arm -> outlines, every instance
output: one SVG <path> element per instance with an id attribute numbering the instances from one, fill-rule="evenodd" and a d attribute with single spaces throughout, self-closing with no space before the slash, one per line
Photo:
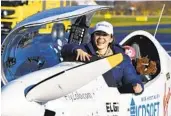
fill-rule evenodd
<path id="1" fill-rule="evenodd" d="M 86 47 L 85 49 L 85 45 L 71 44 L 67 44 L 65 45 L 64 45 L 61 51 L 62 57 L 66 60 L 75 60 L 86 61 L 86 59 L 89 60 L 91 59 L 88 57 L 92 57 L 87 53 Z"/>
<path id="2" fill-rule="evenodd" d="M 63 56 L 64 61 L 74 61 L 76 57 L 76 54 L 75 49 L 79 48 L 80 46 L 76 44 L 66 44 L 62 47 L 61 54 L 62 58 Z"/>
<path id="3" fill-rule="evenodd" d="M 76 50 L 77 49 L 81 49 L 81 46 L 77 44 L 65 44 L 62 48 L 61 52 L 62 56 L 67 56 L 76 55 L 75 49 Z"/>
<path id="4" fill-rule="evenodd" d="M 124 80 L 123 78 L 124 83 L 128 83 L 128 84 L 130 83 L 133 87 L 134 93 L 139 94 L 143 92 L 144 88 L 144 86 L 139 75 L 137 75 L 136 71 L 131 62 L 130 58 L 126 55 L 124 55 L 124 59 L 125 57 L 123 66 L 124 68 L 123 74 Z"/>

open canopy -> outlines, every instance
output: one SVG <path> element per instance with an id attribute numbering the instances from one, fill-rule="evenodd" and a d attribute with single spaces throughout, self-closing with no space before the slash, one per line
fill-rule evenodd
<path id="1" fill-rule="evenodd" d="M 75 23 L 79 17 L 85 16 L 86 22 L 85 20 L 86 26 L 89 26 L 92 17 L 95 12 L 102 9 L 106 9 L 110 7 L 95 5 L 84 5 L 82 6 L 74 6 L 58 8 L 43 11 L 32 16 L 19 23 L 7 36 L 3 42 L 2 47 L 2 59 L 1 57 L 2 64 L 2 68 L 1 72 L 2 76 L 2 80 L 4 84 L 8 83 L 10 81 L 14 80 L 19 77 L 32 72 L 35 71 L 45 68 L 51 67 L 61 62 L 60 52 L 61 48 L 64 43 L 67 43 L 68 39 L 70 33 L 63 29 L 64 36 L 60 37 L 54 37 L 54 33 L 52 32 L 49 34 L 43 34 L 37 33 L 39 29 L 45 25 L 46 24 L 51 23 L 56 24 L 66 19 L 67 20 L 71 20 L 71 24 Z M 56 25 L 55 28 L 58 29 L 62 27 L 61 25 Z"/>
<path id="2" fill-rule="evenodd" d="M 46 10 L 40 13 L 38 13 L 28 18 L 17 25 L 16 28 L 23 26 L 24 26 L 41 25 L 45 23 L 51 22 L 55 22 L 60 21 L 66 19 L 73 18 L 81 16 L 91 14 L 89 13 L 96 12 L 98 10 L 109 8 L 110 7 L 105 6 L 93 5 L 82 5 L 80 6 L 74 6 L 66 7 L 56 8 L 48 10 Z"/>

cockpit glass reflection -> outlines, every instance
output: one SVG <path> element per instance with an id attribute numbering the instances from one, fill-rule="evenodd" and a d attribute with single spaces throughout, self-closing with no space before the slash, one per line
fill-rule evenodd
<path id="1" fill-rule="evenodd" d="M 21 28 L 18 32 L 17 31 L 13 37 L 8 37 L 6 41 L 6 51 L 2 51 L 6 54 L 4 54 L 3 65 L 5 75 L 8 81 L 10 81 L 32 72 L 46 68 L 51 67 L 61 62 L 60 52 L 63 44 L 67 43 L 67 39 L 65 36 L 65 29 L 62 23 L 58 24 L 55 24 L 56 26 L 47 31 L 45 27 L 53 24 L 48 24 L 40 26 Z M 61 27 L 60 29 L 58 28 Z"/>

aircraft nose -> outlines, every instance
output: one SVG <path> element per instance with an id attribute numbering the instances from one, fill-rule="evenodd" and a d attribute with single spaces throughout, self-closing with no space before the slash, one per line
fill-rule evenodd
<path id="1" fill-rule="evenodd" d="M 44 116 L 44 112 L 45 112 L 44 106 L 41 105 L 35 102 L 30 102 L 26 100 L 24 93 L 25 88 L 26 88 L 24 84 L 20 81 L 14 81 L 8 84 L 8 85 L 3 87 L 2 89 L 1 96 L 1 115 L 4 116 Z"/>

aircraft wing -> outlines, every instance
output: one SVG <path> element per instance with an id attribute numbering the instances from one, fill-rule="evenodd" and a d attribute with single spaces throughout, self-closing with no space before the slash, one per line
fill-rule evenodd
<path id="1" fill-rule="evenodd" d="M 48 102 L 48 101 L 56 99 L 66 95 L 76 90 L 85 85 L 91 81 L 95 79 L 99 76 L 103 74 L 117 65 L 122 62 L 123 58 L 122 54 L 117 54 L 97 61 L 76 67 L 63 71 L 48 78 L 38 83 L 29 89 L 26 93 L 26 97 L 29 101 L 42 102 Z"/>

